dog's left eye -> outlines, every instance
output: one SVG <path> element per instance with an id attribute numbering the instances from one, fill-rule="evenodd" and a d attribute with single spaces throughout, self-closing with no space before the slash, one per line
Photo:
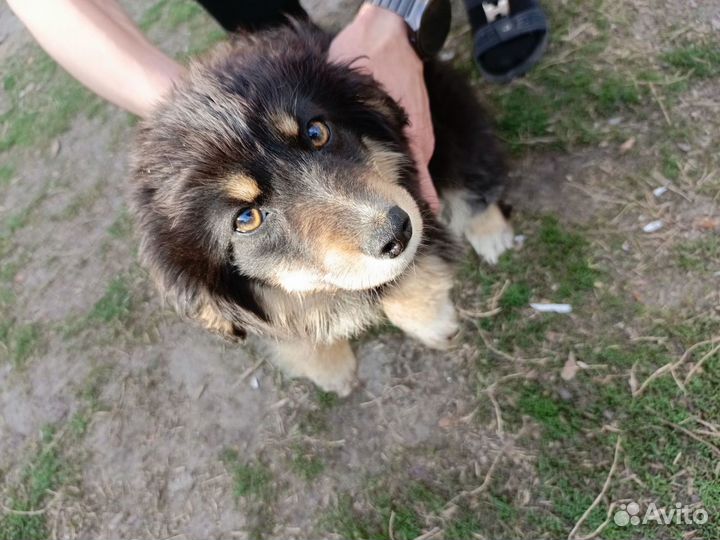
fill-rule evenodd
<path id="1" fill-rule="evenodd" d="M 318 149 L 321 148 L 327 144 L 330 138 L 330 128 L 323 122 L 318 120 L 310 121 L 307 127 L 307 135 L 314 147 Z"/>
<path id="2" fill-rule="evenodd" d="M 258 208 L 253 207 L 249 208 L 246 208 L 240 211 L 235 218 L 234 229 L 236 232 L 243 233 L 247 233 L 252 232 L 258 228 L 259 228 L 263 221 L 263 214 Z"/>

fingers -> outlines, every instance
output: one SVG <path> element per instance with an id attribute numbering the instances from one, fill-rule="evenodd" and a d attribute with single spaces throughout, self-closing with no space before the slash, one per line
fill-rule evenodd
<path id="1" fill-rule="evenodd" d="M 442 206 L 438 194 L 428 170 L 427 166 L 418 167 L 418 178 L 421 196 L 429 205 L 434 214 L 438 215 L 442 211 Z"/>

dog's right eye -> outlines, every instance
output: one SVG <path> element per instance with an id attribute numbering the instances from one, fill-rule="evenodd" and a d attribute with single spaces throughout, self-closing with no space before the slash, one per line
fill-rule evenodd
<path id="1" fill-rule="evenodd" d="M 258 208 L 250 207 L 242 210 L 238 213 L 235 219 L 234 228 L 235 231 L 241 233 L 247 233 L 252 232 L 258 228 L 259 228 L 263 221 L 263 214 Z"/>
<path id="2" fill-rule="evenodd" d="M 312 120 L 307 127 L 307 135 L 314 147 L 317 149 L 324 147 L 328 142 L 330 138 L 330 129 L 324 122 L 317 120 Z"/>

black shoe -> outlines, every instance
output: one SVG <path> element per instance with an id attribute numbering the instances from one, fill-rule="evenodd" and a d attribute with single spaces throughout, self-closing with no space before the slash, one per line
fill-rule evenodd
<path id="1" fill-rule="evenodd" d="M 473 32 L 474 48 L 474 57 L 481 72 L 487 80 L 499 83 L 506 83 L 527 73 L 539 60 L 545 52 L 549 38 L 549 24 L 546 16 L 539 4 L 538 0 L 464 0 Z"/>

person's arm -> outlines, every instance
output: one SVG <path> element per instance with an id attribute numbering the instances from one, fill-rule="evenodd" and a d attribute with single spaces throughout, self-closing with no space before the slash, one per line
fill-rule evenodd
<path id="1" fill-rule="evenodd" d="M 378 7 L 364 4 L 353 21 L 337 35 L 330 47 L 330 58 L 340 61 L 358 60 L 353 64 L 366 68 L 388 93 L 402 105 L 408 114 L 410 124 L 407 132 L 418 170 L 421 194 L 435 212 L 440 211 L 440 202 L 428 170 L 428 164 L 432 156 L 435 144 L 428 98 L 423 75 L 423 66 L 409 40 L 405 22 L 399 15 Z"/>
<path id="2" fill-rule="evenodd" d="M 94 92 L 124 109 L 141 116 L 147 116 L 157 100 L 170 90 L 174 80 L 183 74 L 184 68 L 151 44 L 115 0 L 8 0 L 10 7 L 26 26 L 45 51 L 77 79 Z"/>

